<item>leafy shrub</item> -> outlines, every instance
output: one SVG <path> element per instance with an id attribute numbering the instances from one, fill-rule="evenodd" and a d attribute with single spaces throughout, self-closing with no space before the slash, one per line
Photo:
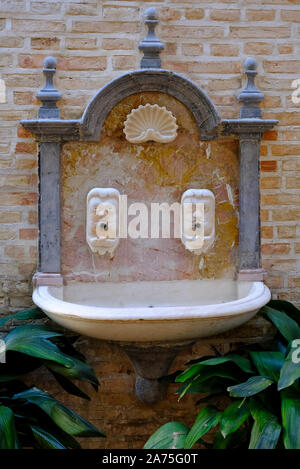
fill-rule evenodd
<path id="1" fill-rule="evenodd" d="M 22 324 L 17 326 L 7 333 L 3 339 L 5 347 L 5 362 L 0 364 L 0 449 L 38 448 L 49 449 L 81 448 L 75 437 L 104 437 L 105 435 L 97 428 L 46 392 L 34 386 L 28 386 L 22 379 L 25 375 L 41 367 L 46 367 L 52 374 L 63 389 L 71 394 L 86 399 L 90 398 L 71 380 L 75 379 L 88 382 L 97 390 L 99 384 L 93 370 L 85 361 L 85 357 L 72 346 L 76 338 L 67 338 L 62 334 L 45 325 Z M 10 319 L 23 321 L 44 318 L 44 313 L 38 308 L 33 308 L 0 319 L 0 328 Z"/>
<path id="2" fill-rule="evenodd" d="M 273 323 L 278 331 L 270 348 L 254 347 L 243 348 L 233 353 L 229 353 L 223 356 L 206 357 L 189 363 L 189 368 L 177 375 L 175 381 L 182 384 L 178 391 L 180 400 L 186 393 L 206 394 L 197 404 L 205 402 L 206 406 L 201 409 L 191 429 L 179 422 L 169 422 L 157 430 L 149 439 L 144 448 L 186 448 L 192 448 L 197 442 L 218 449 L 232 448 L 267 449 L 281 448 L 290 449 L 300 449 L 300 389 L 299 385 L 300 371 L 300 328 L 300 310 L 287 301 L 273 300 L 259 311 L 264 317 Z M 213 443 L 209 444 L 202 439 L 211 428 L 218 430 L 214 433 Z M 223 407 L 214 404 L 219 397 L 223 398 Z M 224 409 L 224 396 L 228 405 Z"/>

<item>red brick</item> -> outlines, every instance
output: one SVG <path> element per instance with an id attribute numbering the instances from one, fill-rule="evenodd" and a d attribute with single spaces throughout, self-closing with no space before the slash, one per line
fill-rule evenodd
<path id="1" fill-rule="evenodd" d="M 289 189 L 300 189 L 300 176 L 296 177 L 291 177 L 293 176 L 286 178 L 286 187 Z"/>
<path id="2" fill-rule="evenodd" d="M 6 246 L 5 249 L 5 256 L 13 258 L 20 258 L 24 257 L 24 248 L 23 246 L 13 245 L 11 246 Z"/>
<path id="3" fill-rule="evenodd" d="M 265 239 L 272 239 L 273 237 L 273 227 L 271 226 L 263 226 L 261 229 L 261 237 Z"/>
<path id="4" fill-rule="evenodd" d="M 201 20 L 204 16 L 205 12 L 203 8 L 189 8 L 185 10 L 185 16 L 187 20 Z M 180 18 L 175 18 L 178 19 Z"/>
<path id="5" fill-rule="evenodd" d="M 64 21 L 59 21 L 36 19 L 31 19 L 12 19 L 12 30 L 18 32 L 24 33 L 29 32 L 29 33 L 36 32 L 65 32 L 66 26 Z"/>
<path id="6" fill-rule="evenodd" d="M 300 208 L 298 209 L 289 209 L 285 207 L 284 207 L 273 210 L 272 211 L 272 220 L 275 221 L 299 221 L 300 217 Z"/>
<path id="7" fill-rule="evenodd" d="M 190 26 L 174 25 L 170 26 L 166 25 L 162 31 L 164 37 L 171 38 L 178 38 L 182 40 L 186 38 L 195 39 L 219 38 L 224 37 L 224 28 L 216 26 L 203 26 L 195 28 L 194 26 Z"/>
<path id="8" fill-rule="evenodd" d="M 291 238 L 295 238 L 296 236 L 296 225 L 288 225 L 284 226 L 278 226 L 277 230 L 278 232 L 278 236 L 280 239 Z"/>
<path id="9" fill-rule="evenodd" d="M 29 131 L 24 128 L 24 127 L 20 125 L 19 127 L 18 125 L 18 129 L 17 133 L 18 137 L 23 138 L 33 138 L 33 134 Z"/>
<path id="10" fill-rule="evenodd" d="M 281 177 L 277 177 L 273 176 L 275 177 L 262 177 L 261 180 L 261 188 L 264 189 L 279 189 L 281 186 Z"/>
<path id="11" fill-rule="evenodd" d="M 117 56 L 113 57 L 113 69 L 116 70 L 127 70 L 134 69 L 137 67 L 138 61 L 137 57 L 133 56 L 125 55 L 123 56 Z"/>
<path id="12" fill-rule="evenodd" d="M 20 275 L 24 275 L 27 277 L 32 276 L 34 272 L 35 272 L 37 267 L 36 263 L 22 263 L 18 265 L 18 270 Z"/>
<path id="13" fill-rule="evenodd" d="M 19 230 L 19 234 L 20 240 L 33 240 L 37 239 L 38 235 L 38 229 L 34 228 L 24 228 Z"/>
<path id="14" fill-rule="evenodd" d="M 262 204 L 269 205 L 299 205 L 300 203 L 300 194 L 286 193 L 280 192 L 282 193 L 276 194 L 262 194 L 261 200 Z"/>
<path id="15" fill-rule="evenodd" d="M 292 144 L 275 144 L 271 146 L 272 155 L 277 156 L 281 156 L 294 155 L 296 156 L 300 154 L 300 145 Z"/>
<path id="16" fill-rule="evenodd" d="M 269 211 L 264 209 L 261 209 L 260 212 L 260 217 L 262 222 L 269 221 Z"/>
<path id="17" fill-rule="evenodd" d="M 202 54 L 203 52 L 203 45 L 201 44 L 190 44 L 186 43 L 188 44 L 182 44 L 182 52 L 184 56 L 198 56 Z"/>
<path id="18" fill-rule="evenodd" d="M 270 131 L 266 131 L 263 135 L 263 140 L 277 140 L 278 136 L 278 132 L 274 130 L 268 130 Z"/>
<path id="19" fill-rule="evenodd" d="M 0 192 L 0 205 L 2 206 L 35 205 L 37 204 L 38 198 L 38 194 L 34 192 L 25 192 L 11 193 L 7 192 L 3 193 Z"/>
<path id="20" fill-rule="evenodd" d="M 276 171 L 277 169 L 277 162 L 275 161 L 261 161 L 260 165 L 261 169 L 261 171 L 266 171 L 264 172 L 272 171 Z"/>
<path id="21" fill-rule="evenodd" d="M 27 91 L 21 92 L 23 91 L 16 91 L 13 93 L 14 103 L 17 105 L 28 105 L 33 104 L 36 98 L 35 97 L 35 93 L 33 92 Z"/>
<path id="22" fill-rule="evenodd" d="M 72 21 L 72 32 L 81 33 L 79 34 L 90 33 L 107 33 L 111 34 L 116 33 L 136 33 L 140 31 L 140 22 L 132 22 L 124 21 L 126 22 L 108 21 Z"/>
<path id="23" fill-rule="evenodd" d="M 290 250 L 290 246 L 291 245 L 282 243 L 283 244 L 278 243 L 275 243 L 271 244 L 263 244 L 262 247 L 262 254 L 267 255 L 278 255 L 289 254 Z"/>
<path id="24" fill-rule="evenodd" d="M 244 45 L 244 51 L 246 54 L 257 55 L 264 54 L 262 55 L 267 55 L 272 54 L 274 47 L 275 46 L 271 43 L 259 42 L 249 42 Z"/>
<path id="25" fill-rule="evenodd" d="M 300 12 L 297 10 L 282 10 L 281 13 L 281 18 L 283 21 L 292 22 L 300 22 Z"/>
<path id="26" fill-rule="evenodd" d="M 107 61 L 106 57 L 100 56 L 93 57 L 87 56 L 74 56 L 72 57 L 65 57 L 59 60 L 58 68 L 62 70 L 84 70 L 82 71 L 94 70 L 98 71 L 101 70 L 105 70 L 107 65 Z"/>
<path id="27" fill-rule="evenodd" d="M 38 212 L 35 210 L 30 210 L 28 214 L 28 220 L 29 224 L 37 224 L 38 222 Z"/>
<path id="28" fill-rule="evenodd" d="M 127 38 L 103 38 L 102 41 L 102 49 L 115 51 L 116 50 L 130 50 L 134 49 L 134 41 L 130 40 Z M 86 39 L 87 42 L 91 41 L 89 40 L 91 39 Z"/>
<path id="29" fill-rule="evenodd" d="M 37 144 L 34 142 L 19 142 L 16 144 L 15 153 L 26 153 L 33 154 L 37 152 Z"/>
<path id="30" fill-rule="evenodd" d="M 50 50 L 59 50 L 60 48 L 60 39 L 57 37 L 34 37 L 32 38 L 31 39 L 31 47 L 32 49 L 43 50 L 43 49 Z"/>
<path id="31" fill-rule="evenodd" d="M 228 21 L 232 22 L 241 20 L 240 19 L 240 10 L 238 9 L 213 9 L 210 14 L 210 18 L 211 20 L 220 21 Z"/>
<path id="32" fill-rule="evenodd" d="M 292 54 L 294 50 L 294 48 L 292 44 L 278 44 L 278 50 L 280 54 Z"/>
<path id="33" fill-rule="evenodd" d="M 238 46 L 231 44 L 213 44 L 210 46 L 211 54 L 214 56 L 238 56 L 239 54 L 239 50 Z"/>
<path id="34" fill-rule="evenodd" d="M 10 211 L 0 211 L 0 223 L 17 223 L 21 222 L 22 216 L 21 212 L 17 211 L 13 211 L 9 210 Z"/>
<path id="35" fill-rule="evenodd" d="M 264 69 L 266 72 L 271 73 L 300 73 L 300 65 L 298 60 L 265 60 L 263 63 Z"/>
<path id="36" fill-rule="evenodd" d="M 275 18 L 275 10 L 269 10 L 261 8 L 262 9 L 250 9 L 246 11 L 246 19 L 249 21 L 273 21 Z"/>
<path id="37" fill-rule="evenodd" d="M 258 27 L 256 26 L 230 26 L 230 33 L 233 38 L 256 38 L 258 37 L 262 39 L 267 38 L 275 39 L 278 38 L 289 38 L 291 31 L 289 26 L 269 26 L 271 27 L 263 26 Z"/>

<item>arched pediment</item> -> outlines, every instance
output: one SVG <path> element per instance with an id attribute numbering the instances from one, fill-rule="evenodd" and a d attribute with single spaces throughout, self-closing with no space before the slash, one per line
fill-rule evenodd
<path id="1" fill-rule="evenodd" d="M 211 139 L 216 136 L 216 130 L 220 120 L 215 106 L 203 90 L 190 80 L 176 73 L 167 70 L 157 69 L 142 69 L 125 74 L 111 81 L 101 89 L 97 93 L 92 99 L 87 106 L 81 120 L 81 136 L 83 140 L 98 141 L 100 137 L 102 126 L 109 112 L 123 99 L 133 94 L 145 91 L 156 91 L 166 93 L 176 98 L 184 104 L 193 114 L 198 126 L 201 138 L 205 140 Z"/>

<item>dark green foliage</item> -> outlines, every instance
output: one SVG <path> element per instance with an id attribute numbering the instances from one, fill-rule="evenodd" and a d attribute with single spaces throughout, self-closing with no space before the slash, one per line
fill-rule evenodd
<path id="1" fill-rule="evenodd" d="M 75 384 L 73 379 L 90 383 L 97 391 L 99 384 L 93 370 L 85 361 L 85 357 L 74 348 L 73 343 L 77 338 L 68 338 L 48 326 L 42 325 L 23 324 L 15 327 L 2 338 L 5 343 L 5 363 L 0 363 L 0 449 L 36 448 L 49 449 L 58 449 L 81 448 L 79 444 L 74 437 L 104 437 L 105 435 L 97 428 L 46 392 L 34 386 L 29 386 L 23 382 L 22 378 L 28 373 L 45 366 L 52 374 L 63 389 L 73 395 L 88 399 L 88 395 Z M 44 313 L 36 307 L 6 317 L 0 320 L 0 327 L 9 320 L 29 320 L 45 318 Z"/>
<path id="2" fill-rule="evenodd" d="M 267 349 L 255 349 L 247 347 L 220 357 L 207 357 L 190 363 L 188 368 L 179 374 L 174 374 L 175 381 L 182 384 L 177 391 L 181 398 L 188 393 L 198 393 L 203 395 L 196 404 L 206 404 L 200 411 L 191 429 L 185 428 L 177 442 L 176 448 L 191 448 L 197 443 L 202 443 L 206 446 L 218 449 L 232 448 L 267 449 L 281 448 L 290 449 L 300 449 L 300 310 L 287 301 L 272 300 L 269 304 L 261 309 L 260 313 L 274 324 L 278 332 L 271 347 Z M 171 449 L 173 440 L 170 435 L 176 433 L 179 422 L 172 422 L 159 428 L 146 444 L 144 448 L 149 448 L 148 443 L 152 441 L 151 448 L 158 448 L 155 443 L 160 442 L 159 448 Z M 216 428 L 212 445 L 201 439 L 211 428 Z M 223 407 L 218 408 L 212 405 L 216 396 L 222 397 Z"/>

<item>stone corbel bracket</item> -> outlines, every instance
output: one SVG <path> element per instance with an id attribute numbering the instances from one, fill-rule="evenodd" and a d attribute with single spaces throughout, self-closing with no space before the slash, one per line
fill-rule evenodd
<path id="1" fill-rule="evenodd" d="M 136 378 L 135 387 L 136 396 L 141 401 L 147 404 L 153 404 L 162 400 L 165 396 L 168 386 L 168 382 L 161 379 L 167 375 L 173 361 L 179 352 L 192 346 L 195 341 L 184 341 L 180 343 L 166 343 L 162 344 L 150 343 L 119 343 L 119 346 L 125 351 L 133 366 Z"/>

